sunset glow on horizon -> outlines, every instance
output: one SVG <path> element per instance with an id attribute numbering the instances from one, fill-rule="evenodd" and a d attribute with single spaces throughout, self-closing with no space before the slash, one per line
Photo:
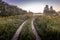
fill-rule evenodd
<path id="1" fill-rule="evenodd" d="M 48 7 L 53 6 L 53 9 L 57 11 L 60 11 L 60 7 L 59 3 L 60 5 L 60 0 L 16 0 L 18 1 L 14 0 L 2 0 L 12 5 L 14 5 L 19 6 L 17 7 L 24 9 L 22 10 L 30 11 L 35 13 L 40 12 L 42 13 L 44 9 L 45 5 L 49 5 L 50 6 Z"/>
<path id="2" fill-rule="evenodd" d="M 39 12 L 43 12 L 44 8 L 45 5 L 37 3 L 38 4 L 34 3 L 36 4 L 32 3 L 30 4 L 26 4 L 23 6 L 24 5 L 17 6 L 23 9 L 28 11 L 29 12 L 30 11 L 35 13 Z"/>

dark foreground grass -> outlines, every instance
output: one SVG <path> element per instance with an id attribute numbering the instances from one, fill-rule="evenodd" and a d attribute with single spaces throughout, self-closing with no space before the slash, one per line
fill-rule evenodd
<path id="1" fill-rule="evenodd" d="M 41 16 L 37 18 L 36 19 L 34 22 L 35 27 L 38 33 L 42 40 L 60 40 L 60 16 Z"/>

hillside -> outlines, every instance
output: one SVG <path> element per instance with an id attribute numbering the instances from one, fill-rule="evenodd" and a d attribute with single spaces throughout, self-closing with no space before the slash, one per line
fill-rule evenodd
<path id="1" fill-rule="evenodd" d="M 0 2 L 0 16 L 7 16 L 16 15 L 28 13 L 24 10 L 21 10 L 23 9 L 16 7 L 18 6 L 11 5 L 5 2 Z"/>

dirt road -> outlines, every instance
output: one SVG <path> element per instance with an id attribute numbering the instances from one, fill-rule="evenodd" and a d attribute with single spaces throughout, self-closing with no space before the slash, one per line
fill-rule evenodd
<path id="1" fill-rule="evenodd" d="M 38 34 L 34 26 L 33 22 L 35 19 L 34 17 L 31 22 L 31 24 L 32 30 L 35 36 L 36 36 L 36 40 L 41 40 L 41 39 Z"/>

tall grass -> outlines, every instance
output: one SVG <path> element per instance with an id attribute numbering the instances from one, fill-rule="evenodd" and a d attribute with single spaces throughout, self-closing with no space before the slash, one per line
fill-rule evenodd
<path id="1" fill-rule="evenodd" d="M 13 36 L 15 32 L 22 22 L 28 18 L 26 15 L 17 15 L 15 16 L 4 17 L 0 17 L 0 40 L 11 40 L 11 39 Z"/>
<path id="2" fill-rule="evenodd" d="M 60 16 L 41 16 L 37 18 L 36 19 L 34 22 L 35 27 L 39 35 L 42 39 L 43 40 L 60 40 Z"/>

